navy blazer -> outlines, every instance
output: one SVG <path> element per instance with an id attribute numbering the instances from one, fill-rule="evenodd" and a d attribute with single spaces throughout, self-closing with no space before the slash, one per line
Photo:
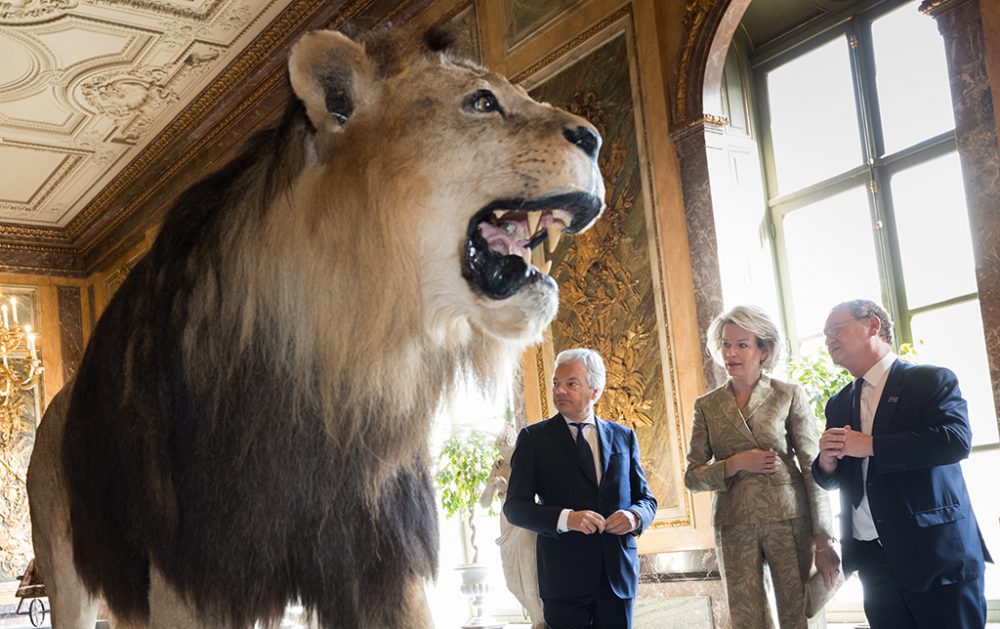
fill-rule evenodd
<path id="1" fill-rule="evenodd" d="M 876 411 L 872 430 L 874 454 L 869 460 L 866 488 L 870 509 L 887 559 L 901 585 L 912 592 L 923 592 L 945 585 L 963 582 L 984 574 L 984 561 L 991 560 L 974 515 L 960 463 L 971 452 L 971 434 L 966 405 L 954 374 L 948 369 L 926 365 L 913 365 L 897 360 L 892 365 Z M 840 488 L 843 562 L 846 575 L 858 568 L 852 540 L 852 478 L 861 475 L 861 458 L 844 457 L 831 475 L 825 475 L 814 460 L 813 477 L 824 489 Z M 826 407 L 827 429 L 852 424 L 852 385 L 848 385 L 829 400 Z"/>
<path id="2" fill-rule="evenodd" d="M 638 442 L 634 430 L 596 417 L 602 474 L 599 488 L 585 473 L 572 433 L 561 414 L 526 427 L 519 434 L 511 460 L 511 471 L 503 510 L 510 523 L 536 532 L 537 572 L 541 599 L 586 596 L 597 592 L 603 567 L 615 594 L 624 599 L 636 598 L 639 568 L 636 538 L 653 520 L 658 502 L 650 492 L 640 461 Z M 595 511 L 606 517 L 620 509 L 631 510 L 639 516 L 640 524 L 632 533 L 624 535 L 602 534 L 585 535 L 574 531 L 559 534 L 556 530 L 559 515 L 564 508 Z"/>

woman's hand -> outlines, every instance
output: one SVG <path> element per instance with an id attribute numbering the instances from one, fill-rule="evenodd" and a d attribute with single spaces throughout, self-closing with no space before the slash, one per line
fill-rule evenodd
<path id="1" fill-rule="evenodd" d="M 816 547 L 814 561 L 817 571 L 822 574 L 825 583 L 828 588 L 832 588 L 836 582 L 840 568 L 841 560 L 833 545 L 833 539 L 823 534 L 818 534 L 814 537 L 815 549 Z"/>
<path id="2" fill-rule="evenodd" d="M 738 471 L 743 470 L 753 473 L 768 474 L 775 472 L 780 461 L 776 452 L 772 450 L 751 449 L 739 452 L 726 459 L 725 468 L 727 478 L 735 475 Z"/>

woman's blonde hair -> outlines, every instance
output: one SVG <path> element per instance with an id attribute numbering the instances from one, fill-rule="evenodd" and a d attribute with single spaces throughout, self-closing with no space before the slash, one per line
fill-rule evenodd
<path id="1" fill-rule="evenodd" d="M 762 369 L 770 372 L 779 362 L 783 345 L 780 331 L 772 320 L 764 310 L 755 306 L 739 305 L 717 316 L 709 326 L 707 334 L 707 350 L 718 365 L 724 365 L 724 360 L 722 356 L 722 341 L 723 329 L 725 325 L 731 323 L 745 329 L 755 335 L 758 347 L 767 353 L 761 363 Z"/>

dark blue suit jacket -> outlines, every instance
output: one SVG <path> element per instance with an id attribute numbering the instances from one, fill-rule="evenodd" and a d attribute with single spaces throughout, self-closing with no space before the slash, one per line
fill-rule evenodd
<path id="1" fill-rule="evenodd" d="M 873 421 L 873 455 L 869 460 L 866 489 L 871 512 L 887 559 L 901 585 L 912 592 L 923 592 L 945 585 L 963 582 L 983 574 L 985 560 L 990 560 L 970 502 L 960 463 L 971 451 L 971 434 L 966 403 L 961 395 L 955 375 L 945 368 L 924 365 L 914 366 L 898 360 L 892 366 Z M 840 488 L 841 518 L 845 575 L 858 568 L 852 542 L 852 479 L 861 476 L 861 459 L 845 456 L 831 475 L 825 475 L 814 460 L 813 477 L 824 489 Z M 827 429 L 852 424 L 852 393 L 850 384 L 830 399 L 826 407 Z"/>
<path id="2" fill-rule="evenodd" d="M 600 458 L 603 471 L 599 488 L 585 473 L 570 430 L 561 414 L 552 418 L 526 427 L 520 432 L 511 461 L 511 469 L 504 512 L 510 523 L 539 533 L 536 544 L 539 589 L 542 599 L 585 596 L 597 592 L 602 570 L 606 570 L 613 591 L 621 598 L 627 599 L 636 597 L 639 569 L 636 536 L 653 521 L 658 503 L 650 492 L 640 463 L 638 442 L 634 431 L 612 422 L 595 418 L 600 442 Z M 619 509 L 631 510 L 639 516 L 640 524 L 636 530 L 626 535 L 599 534 L 587 535 L 572 531 L 560 534 L 555 530 L 559 516 L 563 508 L 595 511 L 607 517 Z"/>

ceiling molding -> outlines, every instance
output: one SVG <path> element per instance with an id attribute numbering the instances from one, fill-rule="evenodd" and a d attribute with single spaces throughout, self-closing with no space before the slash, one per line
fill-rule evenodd
<path id="1" fill-rule="evenodd" d="M 0 231 L 0 271 L 75 276 L 93 273 L 113 255 L 157 224 L 175 197 L 192 183 L 234 156 L 250 133 L 275 121 L 289 98 L 285 64 L 288 49 L 301 32 L 318 28 L 345 28 L 358 32 L 389 22 L 398 25 L 407 22 L 433 0 L 390 1 L 386 0 L 294 0 L 207 84 L 184 108 L 112 177 L 102 184 L 94 196 L 63 227 L 9 222 L 2 209 L 13 201 L 0 198 Z M 104 84 L 91 76 L 91 95 L 103 86 L 116 97 L 142 99 L 144 93 L 164 86 L 155 84 L 164 77 L 140 67 L 107 69 Z M 38 78 L 39 68 L 27 65 L 15 78 L 19 86 Z M 217 15 L 228 0 L 206 0 L 200 4 L 206 14 Z M 176 51 L 188 63 L 199 64 L 198 52 L 190 47 Z M 4 138 L 0 125 L 0 151 L 14 151 L 19 145 Z M 114 91 L 114 80 L 125 82 L 132 91 Z M 71 164 L 60 164 L 62 177 L 73 176 Z M 0 107 L 0 123 L 11 120 Z M 65 159 L 83 157 L 67 149 Z M 8 91 L 0 91 L 0 106 Z M 137 6 L 137 0 L 128 0 L 128 5 Z M 156 2 L 160 8 L 170 2 Z M 116 106 L 113 97 L 107 107 Z"/>

